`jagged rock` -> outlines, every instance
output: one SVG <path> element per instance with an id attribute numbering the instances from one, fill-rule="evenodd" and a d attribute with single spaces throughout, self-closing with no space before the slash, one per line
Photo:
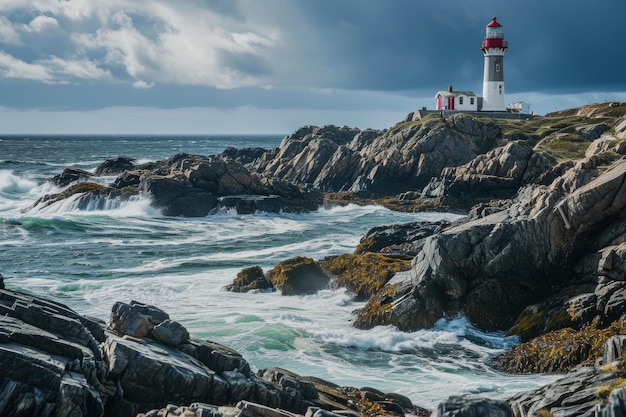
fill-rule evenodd
<path id="1" fill-rule="evenodd" d="M 232 147 L 228 147 L 222 152 L 221 156 L 231 159 L 243 165 L 249 164 L 261 157 L 267 152 L 270 152 L 266 149 L 262 148 L 247 148 L 239 149 Z"/>
<path id="2" fill-rule="evenodd" d="M 478 396 L 453 396 L 438 405 L 436 413 L 436 417 L 513 417 L 513 413 L 510 406 L 504 401 L 498 400 L 493 400 Z"/>
<path id="3" fill-rule="evenodd" d="M 119 199 L 126 199 L 132 195 L 136 195 L 138 191 L 130 189 L 119 189 L 91 182 L 80 182 L 71 186 L 60 193 L 43 196 L 35 202 L 34 207 L 44 208 L 53 204 L 70 198 L 74 198 L 74 207 L 81 210 L 102 210 L 107 208 L 112 200 Z"/>
<path id="4" fill-rule="evenodd" d="M 111 200 L 125 201 L 139 193 L 149 196 L 153 200 L 153 205 L 168 216 L 203 217 L 216 210 L 233 208 L 242 214 L 252 213 L 258 210 L 272 212 L 296 212 L 316 210 L 323 203 L 323 196 L 318 190 L 305 189 L 282 180 L 252 173 L 235 158 L 224 156 L 203 156 L 184 154 L 178 154 L 166 160 L 136 166 L 131 159 L 121 157 L 106 161 L 96 169 L 97 175 L 108 175 L 119 174 L 111 186 L 83 182 L 70 187 L 61 193 L 44 196 L 34 206 L 44 207 L 72 197 L 77 209 L 103 209 L 108 208 Z"/>
<path id="5" fill-rule="evenodd" d="M 104 405 L 99 393 L 100 383 L 98 378 L 102 373 L 102 361 L 96 340 L 74 312 L 57 303 L 6 290 L 0 290 L 0 415 L 6 416 L 29 415 L 78 415 L 103 416 Z M 90 327 L 99 328 L 100 324 L 92 322 Z M 90 320 L 81 318 L 86 323 Z"/>
<path id="6" fill-rule="evenodd" d="M 366 300 L 383 287 L 397 272 L 406 270 L 410 268 L 410 260 L 404 257 L 394 257 L 373 253 L 367 253 L 362 255 L 350 254 L 345 254 L 323 260 L 319 262 L 323 269 L 333 276 L 333 286 L 345 288 L 351 293 L 355 294 L 357 299 Z"/>
<path id="7" fill-rule="evenodd" d="M 110 334 L 102 349 L 108 365 L 108 375 L 117 380 L 123 396 L 110 399 L 107 407 L 110 415 L 134 415 L 145 410 L 164 406 L 173 401 L 184 403 L 196 402 L 223 403 L 227 385 L 225 381 L 198 361 L 176 349 L 162 345 L 148 339 L 143 343 L 127 340 Z"/>
<path id="8" fill-rule="evenodd" d="M 363 254 L 367 252 L 376 252 L 384 254 L 397 255 L 403 255 L 411 257 L 416 256 L 423 246 L 425 238 L 434 234 L 440 232 L 450 225 L 450 222 L 444 221 L 436 222 L 417 222 L 384 226 L 378 226 L 369 230 L 361 240 L 354 254 Z"/>
<path id="9" fill-rule="evenodd" d="M 135 166 L 135 160 L 131 158 L 123 157 L 119 157 L 108 159 L 98 165 L 95 170 L 95 175 L 117 175 L 127 170 L 132 170 Z"/>
<path id="10" fill-rule="evenodd" d="M 624 360 L 623 353 L 624 348 L 626 348 L 626 336 L 622 335 L 614 336 L 610 338 L 605 342 L 604 351 L 601 362 L 604 365 L 609 365 L 618 360 Z"/>
<path id="11" fill-rule="evenodd" d="M 612 391 L 610 395 L 607 403 L 600 405 L 597 414 L 600 417 L 622 417 L 626 416 L 626 387 L 621 387 Z"/>
<path id="12" fill-rule="evenodd" d="M 204 217 L 213 209 L 217 206 L 217 197 L 209 192 L 192 187 L 188 180 L 182 175 L 169 176 L 151 175 L 142 175 L 140 182 L 140 188 L 142 192 L 148 194 L 152 197 L 154 206 L 160 209 L 164 215 L 169 216 L 198 217 Z"/>
<path id="13" fill-rule="evenodd" d="M 281 262 L 268 272 L 268 280 L 277 288 L 281 290 L 283 295 L 294 295 L 311 294 L 328 287 L 330 279 L 324 272 L 317 262 L 312 259 L 300 256 Z"/>
<path id="14" fill-rule="evenodd" d="M 486 152 L 494 146 L 500 134 L 500 129 L 494 124 L 480 122 L 467 115 L 456 115 L 444 120 L 432 120 L 384 132 L 370 130 L 366 131 L 328 126 L 322 128 L 308 126 L 299 130 L 282 141 L 276 153 L 267 153 L 250 164 L 252 170 L 279 177 L 301 185 L 311 185 L 326 192 L 376 192 L 388 195 L 422 187 L 434 176 L 438 175 L 444 167 L 461 165 L 470 161 L 478 154 Z"/>
<path id="15" fill-rule="evenodd" d="M 178 346 L 189 341 L 189 334 L 186 328 L 179 323 L 171 320 L 167 320 L 167 319 L 155 326 L 150 334 L 154 339 L 169 346 Z"/>
<path id="16" fill-rule="evenodd" d="M 64 187 L 74 182 L 82 181 L 90 178 L 94 176 L 91 172 L 80 169 L 74 168 L 65 168 L 61 174 L 56 175 L 52 177 L 51 182 L 58 186 Z"/>
<path id="17" fill-rule="evenodd" d="M 377 324 L 393 324 L 403 329 L 430 327 L 445 314 L 463 313 L 476 325 L 484 329 L 508 329 L 526 306 L 544 300 L 564 287 L 577 260 L 575 253 L 585 243 L 589 251 L 587 236 L 600 232 L 617 217 L 626 206 L 626 191 L 624 184 L 626 173 L 626 161 L 619 161 L 595 178 L 601 171 L 590 161 L 582 161 L 549 187 L 529 187 L 509 209 L 448 229 L 427 239 L 422 250 L 415 259 L 409 280 L 399 287 L 397 281 L 390 309 L 385 309 L 378 318 L 368 308 L 374 309 L 376 301 L 366 307 L 362 315 L 368 320 L 356 320 L 356 326 L 367 327 Z"/>
<path id="18" fill-rule="evenodd" d="M 137 338 L 142 338 L 148 336 L 156 326 L 169 319 L 169 315 L 157 307 L 143 304 L 136 301 L 131 301 L 130 304 L 119 302 L 115 303 L 112 309 L 110 320 L 110 325 L 111 329 L 123 335 L 128 335 Z"/>
<path id="19" fill-rule="evenodd" d="M 226 291 L 237 292 L 241 292 L 269 290 L 273 288 L 272 284 L 266 277 L 262 269 L 258 266 L 245 268 L 239 272 L 231 285 L 226 286 Z"/>
<path id="20" fill-rule="evenodd" d="M 530 146 L 525 142 L 517 141 L 495 149 L 483 155 L 479 155 L 470 162 L 462 166 L 444 168 L 440 178 L 433 179 L 423 192 L 423 197 L 441 198 L 444 204 L 455 207 L 470 207 L 482 201 L 488 201 L 492 199 L 504 199 L 512 197 L 518 190 L 527 171 L 533 152 Z M 534 158 L 533 163 L 533 169 L 545 169 L 545 164 L 549 159 Z"/>
<path id="21" fill-rule="evenodd" d="M 591 142 L 600 137 L 604 133 L 609 130 L 610 130 L 610 126 L 609 126 L 604 123 L 596 123 L 598 124 L 593 124 L 582 126 L 576 127 L 575 131 L 583 136 L 587 140 Z"/>
<path id="22" fill-rule="evenodd" d="M 602 409 L 604 400 L 600 394 L 603 390 L 608 388 L 614 381 L 624 377 L 623 373 L 606 372 L 602 373 L 595 370 L 593 366 L 587 366 L 578 368 L 555 382 L 536 390 L 521 393 L 508 400 L 515 417 L 523 417 L 535 415 L 540 410 L 544 409 L 556 416 L 569 417 L 588 415 L 593 415 L 594 409 Z"/>
<path id="23" fill-rule="evenodd" d="M 204 340 L 189 340 L 188 343 L 179 348 L 189 355 L 197 359 L 205 365 L 216 372 L 233 371 L 237 370 L 247 376 L 250 376 L 250 366 L 246 360 L 236 351 L 220 344 Z"/>

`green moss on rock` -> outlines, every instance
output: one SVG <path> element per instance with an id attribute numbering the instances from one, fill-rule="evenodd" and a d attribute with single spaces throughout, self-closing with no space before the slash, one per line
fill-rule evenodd
<path id="1" fill-rule="evenodd" d="M 563 373 L 580 364 L 592 362 L 603 354 L 604 344 L 610 337 L 626 333 L 626 321 L 618 321 L 603 329 L 598 328 L 593 325 L 586 327 L 579 331 L 567 328 L 550 332 L 518 345 L 501 355 L 495 358 L 493 364 L 495 368 L 501 371 L 517 374 L 540 373 Z"/>
<path id="2" fill-rule="evenodd" d="M 238 273 L 232 284 L 226 287 L 226 291 L 237 292 L 247 292 L 255 290 L 260 290 L 271 289 L 272 285 L 265 276 L 262 269 L 258 266 L 246 268 Z"/>
<path id="3" fill-rule="evenodd" d="M 354 327 L 362 329 L 370 329 L 379 325 L 385 325 L 393 323 L 393 300 L 396 296 L 398 287 L 397 284 L 385 286 L 376 296 L 371 298 L 363 309 L 357 312 L 357 317 L 354 323 Z"/>
<path id="4" fill-rule="evenodd" d="M 403 258 L 393 257 L 372 253 L 368 253 L 363 255 L 345 254 L 326 260 L 320 262 L 323 268 L 335 277 L 335 285 L 338 287 L 345 287 L 350 291 L 355 293 L 359 299 L 366 299 L 371 297 L 377 292 L 398 272 L 410 269 L 411 261 Z"/>
<path id="5" fill-rule="evenodd" d="M 272 285 L 281 290 L 283 295 L 292 295 L 311 294 L 329 286 L 330 279 L 317 262 L 310 258 L 298 256 L 291 259 L 281 262 L 274 268 L 268 272 L 268 278 Z"/>
<path id="6" fill-rule="evenodd" d="M 517 336 L 524 340 L 526 340 L 531 337 L 538 335 L 543 328 L 545 320 L 545 315 L 534 306 L 530 306 L 523 311 L 519 316 L 517 320 L 507 334 L 511 336 Z"/>

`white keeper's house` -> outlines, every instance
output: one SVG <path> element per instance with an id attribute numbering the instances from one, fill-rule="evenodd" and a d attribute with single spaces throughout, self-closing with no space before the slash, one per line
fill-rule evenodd
<path id="1" fill-rule="evenodd" d="M 481 43 L 481 47 L 484 57 L 483 97 L 477 97 L 472 91 L 454 91 L 452 86 L 449 86 L 447 91 L 438 91 L 435 96 L 436 100 L 436 110 L 507 112 L 504 97 L 505 92 L 504 83 L 504 72 L 503 57 L 508 48 L 508 43 L 504 38 L 503 27 L 494 16 L 491 22 L 486 25 L 486 31 L 484 39 Z"/>

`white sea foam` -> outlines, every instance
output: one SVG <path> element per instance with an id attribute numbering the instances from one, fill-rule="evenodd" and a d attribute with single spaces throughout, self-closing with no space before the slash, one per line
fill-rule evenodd
<path id="1" fill-rule="evenodd" d="M 7 170 L 0 170 L 0 193 L 13 194 L 25 194 L 33 189 L 38 185 L 36 183 L 30 180 L 21 178 L 15 175 L 14 175 L 13 171 Z"/>

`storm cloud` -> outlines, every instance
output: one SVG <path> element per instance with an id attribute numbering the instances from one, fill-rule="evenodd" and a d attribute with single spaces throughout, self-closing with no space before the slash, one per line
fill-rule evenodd
<path id="1" fill-rule="evenodd" d="M 488 0 L 447 0 L 443 2 L 419 2 L 412 0 L 317 0 L 313 2 L 282 0 L 183 0 L 90 1 L 5 0 L 0 5 L 0 104 L 8 111 L 92 111 L 114 107 L 174 109 L 190 108 L 303 110 L 302 124 L 308 122 L 305 111 L 376 111 L 399 115 L 430 104 L 435 92 L 453 84 L 458 89 L 481 91 L 483 60 L 479 46 L 487 23 L 494 14 L 503 25 L 509 48 L 505 57 L 507 97 L 535 100 L 539 110 L 547 111 L 590 99 L 620 99 L 626 91 L 621 25 L 626 5 L 620 2 L 572 0 L 566 3 L 554 0 L 515 2 Z"/>

